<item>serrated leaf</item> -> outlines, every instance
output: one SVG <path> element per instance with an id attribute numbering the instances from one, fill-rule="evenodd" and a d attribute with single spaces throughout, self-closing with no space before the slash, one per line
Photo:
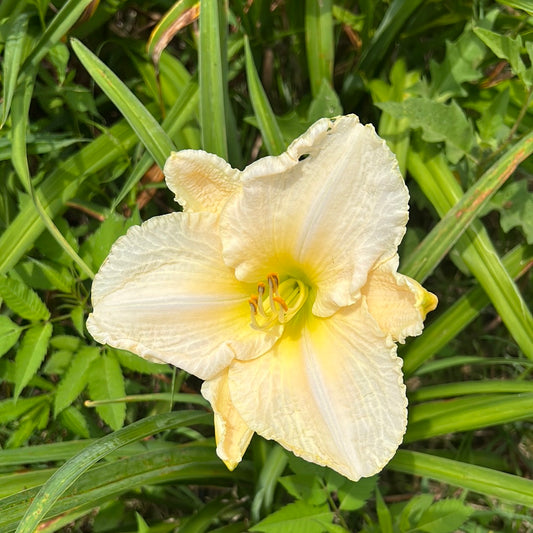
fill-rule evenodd
<path id="1" fill-rule="evenodd" d="M 401 102 L 386 102 L 376 103 L 377 106 L 398 119 L 404 118 L 408 119 L 412 128 L 422 128 L 422 138 L 429 143 L 445 142 L 448 159 L 453 163 L 457 163 L 465 153 L 468 153 L 473 144 L 474 139 L 472 126 L 457 103 L 445 104 L 421 97 L 414 97 Z"/>
<path id="2" fill-rule="evenodd" d="M 112 353 L 107 353 L 95 361 L 91 366 L 89 374 L 89 392 L 92 400 L 111 400 L 125 397 L 124 381 L 120 366 L 117 360 Z M 114 430 L 122 428 L 124 422 L 126 409 L 124 401 L 96 406 L 96 409 L 100 417 Z"/>
<path id="3" fill-rule="evenodd" d="M 376 475 L 368 478 L 362 478 L 356 482 L 348 482 L 341 486 L 337 492 L 340 503 L 339 509 L 342 511 L 353 511 L 363 507 L 366 502 L 374 491 L 376 486 L 377 480 Z"/>
<path id="4" fill-rule="evenodd" d="M 54 350 L 51 354 L 43 368 L 42 373 L 46 375 L 62 375 L 65 371 L 69 364 L 72 358 L 72 351 L 68 350 Z"/>
<path id="5" fill-rule="evenodd" d="M 500 215 L 500 224 L 503 230 L 507 232 L 514 227 L 521 227 L 528 243 L 533 245 L 533 194 L 528 189 L 527 180 L 521 180 L 509 183 L 505 188 L 495 194 L 490 203 L 490 207 L 499 211 Z"/>
<path id="6" fill-rule="evenodd" d="M 49 420 L 50 408 L 49 402 L 43 402 L 25 414 L 22 418 L 18 427 L 10 436 L 6 444 L 6 448 L 17 448 L 25 444 L 35 431 L 41 430 L 45 428 Z"/>
<path id="7" fill-rule="evenodd" d="M 433 496 L 429 494 L 421 494 L 412 498 L 403 509 L 400 515 L 400 521 L 399 523 L 401 532 L 406 532 L 411 530 L 426 510 L 430 507 L 433 502 Z"/>
<path id="8" fill-rule="evenodd" d="M 513 38 L 499 34 L 490 30 L 479 27 L 475 27 L 474 31 L 481 41 L 489 47 L 495 55 L 501 59 L 505 59 L 509 64 L 514 74 L 518 76 L 524 81 L 526 81 L 523 76 L 526 71 L 526 67 L 520 56 L 522 45 L 522 40 L 520 34 Z M 528 87 L 531 84 L 527 83 Z"/>
<path id="9" fill-rule="evenodd" d="M 88 373 L 91 366 L 99 357 L 100 350 L 96 347 L 84 346 L 74 356 L 68 369 L 58 385 L 54 401 L 54 418 L 71 404 L 76 399 L 86 386 L 88 379 Z"/>
<path id="10" fill-rule="evenodd" d="M 137 210 L 131 218 L 126 218 L 116 213 L 112 212 L 100 226 L 83 244 L 80 251 L 81 257 L 91 266 L 95 269 L 99 268 L 107 256 L 110 250 L 112 245 L 121 235 L 125 234 L 128 228 L 141 222 Z"/>
<path id="11" fill-rule="evenodd" d="M 440 100 L 446 100 L 454 96 L 466 96 L 467 92 L 462 86 L 463 83 L 477 81 L 482 75 L 482 71 L 478 68 L 485 55 L 485 47 L 471 30 L 465 30 L 455 42 L 446 41 L 446 54 L 442 63 L 438 64 L 432 60 L 430 64 L 431 82 L 431 92 L 432 96 L 438 96 Z"/>
<path id="12" fill-rule="evenodd" d="M 333 514 L 330 510 L 328 505 L 313 506 L 302 501 L 289 504 L 273 513 L 249 530 L 253 532 L 272 533 L 322 533 L 332 522 Z"/>
<path id="13" fill-rule="evenodd" d="M 59 418 L 61 425 L 73 433 L 83 438 L 89 438 L 90 435 L 86 419 L 80 411 L 73 406 L 69 406 L 64 410 L 60 413 Z"/>
<path id="14" fill-rule="evenodd" d="M 313 475 L 295 474 L 296 475 L 285 476 L 278 479 L 281 484 L 290 495 L 299 500 L 302 500 L 311 505 L 320 505 L 326 503 L 328 495 L 324 489 L 320 484 L 318 477 Z"/>
<path id="15" fill-rule="evenodd" d="M 457 530 L 468 518 L 474 511 L 474 510 L 458 500 L 454 499 L 445 499 L 434 503 L 423 513 L 419 520 L 415 525 L 416 529 L 422 531 L 429 533 L 451 533 Z"/>
<path id="16" fill-rule="evenodd" d="M 310 124 L 323 117 L 334 117 L 342 114 L 343 110 L 339 97 L 335 91 L 325 79 L 322 79 L 318 93 L 311 103 L 309 109 L 307 118 Z"/>
<path id="17" fill-rule="evenodd" d="M 0 315 L 0 357 L 6 353 L 14 346 L 18 339 L 21 333 L 22 328 L 13 322 L 5 315 Z"/>
<path id="18" fill-rule="evenodd" d="M 10 278 L 4 275 L 0 275 L 0 295 L 3 299 L 5 304 L 14 312 L 24 318 L 33 321 L 49 319 L 50 314 L 46 306 L 35 292 L 28 287 L 22 282 L 16 279 Z"/>
<path id="19" fill-rule="evenodd" d="M 117 358 L 121 366 L 135 372 L 152 375 L 153 374 L 171 373 L 172 371 L 168 364 L 157 363 L 148 361 L 136 355 L 124 350 L 109 348 L 108 351 L 112 352 Z"/>
<path id="20" fill-rule="evenodd" d="M 40 403 L 49 401 L 46 395 L 39 396 L 28 398 L 20 398 L 18 401 L 12 398 L 0 401 L 0 424 L 6 424 L 18 418 L 28 411 L 32 409 Z"/>
<path id="21" fill-rule="evenodd" d="M 15 384 L 14 399 L 18 398 L 22 390 L 28 383 L 38 370 L 46 354 L 53 328 L 51 323 L 47 323 L 34 326 L 28 329 L 23 338 L 15 357 Z"/>

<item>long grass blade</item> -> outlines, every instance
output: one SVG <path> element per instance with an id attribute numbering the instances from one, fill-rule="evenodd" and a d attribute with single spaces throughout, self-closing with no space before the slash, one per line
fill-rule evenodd
<path id="1" fill-rule="evenodd" d="M 109 68 L 78 40 L 72 39 L 71 43 L 74 51 L 91 76 L 109 98 L 116 105 L 158 165 L 162 168 L 170 154 L 175 148 L 171 140 L 153 116 L 129 89 Z"/>
<path id="2" fill-rule="evenodd" d="M 79 454 L 68 461 L 61 467 L 54 474 L 42 488 L 29 506 L 15 533 L 34 533 L 39 523 L 61 495 L 92 465 L 113 451 L 125 445 L 162 431 L 172 429 L 189 424 L 202 424 L 209 423 L 210 418 L 208 414 L 191 411 L 183 411 L 158 415 L 138 421 L 122 429 L 100 439 L 86 448 Z"/>
<path id="3" fill-rule="evenodd" d="M 514 475 L 483 467 L 419 452 L 407 450 L 399 450 L 387 466 L 392 470 L 418 476 L 425 477 L 502 500 L 531 508 L 533 504 L 533 481 Z"/>
<path id="4" fill-rule="evenodd" d="M 226 126 L 227 80 L 226 70 L 225 27 L 220 25 L 220 17 L 224 18 L 224 4 L 216 0 L 202 0 L 200 12 L 199 58 L 200 120 L 203 150 L 218 155 L 228 161 L 228 150 Z"/>
<path id="5" fill-rule="evenodd" d="M 283 152 L 286 148 L 282 134 L 258 75 L 254 62 L 248 38 L 245 36 L 245 51 L 247 80 L 252 106 L 267 150 L 270 155 L 277 155 Z"/>

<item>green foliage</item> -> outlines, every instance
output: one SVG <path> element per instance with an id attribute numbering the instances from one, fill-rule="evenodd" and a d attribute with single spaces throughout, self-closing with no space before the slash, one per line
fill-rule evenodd
<path id="1" fill-rule="evenodd" d="M 523 0 L 424 2 L 419 0 L 268 2 L 179 2 L 60 0 L 3 0 L 0 4 L 1 111 L 0 126 L 0 531 L 57 531 L 67 527 L 98 532 L 139 531 L 389 532 L 526 531 L 533 502 L 531 445 L 533 331 L 531 278 L 532 252 L 533 51 L 531 5 Z M 401 252 L 401 270 L 422 282 L 440 297 L 439 309 L 428 318 L 425 333 L 401 347 L 410 403 L 406 442 L 380 475 L 354 483 L 329 470 L 297 459 L 282 448 L 256 437 L 242 463 L 232 473 L 216 458 L 211 415 L 197 379 L 121 350 L 97 345 L 87 334 L 84 323 L 90 311 L 90 281 L 118 237 L 146 218 L 178 209 L 159 172 L 171 150 L 200 148 L 219 154 L 239 169 L 263 155 L 276 155 L 318 118 L 354 112 L 374 125 L 396 155 L 411 194 L 410 221 Z"/>

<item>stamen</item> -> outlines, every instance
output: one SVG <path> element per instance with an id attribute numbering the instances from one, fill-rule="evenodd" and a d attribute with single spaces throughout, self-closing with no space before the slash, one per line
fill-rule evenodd
<path id="1" fill-rule="evenodd" d="M 265 290 L 265 285 L 263 282 L 259 282 L 258 285 L 258 308 L 259 314 L 266 318 L 267 316 L 263 306 L 263 298 Z"/>
<path id="2" fill-rule="evenodd" d="M 275 296 L 274 295 L 273 300 L 277 303 L 282 307 L 283 311 L 287 312 L 288 311 L 288 307 L 285 301 L 279 296 Z"/>
<path id="3" fill-rule="evenodd" d="M 278 292 L 279 284 L 279 279 L 278 274 L 272 273 L 267 276 L 267 280 L 269 285 L 269 297 L 270 307 L 272 311 L 276 311 L 275 301 L 274 300 L 274 296 L 279 296 Z"/>

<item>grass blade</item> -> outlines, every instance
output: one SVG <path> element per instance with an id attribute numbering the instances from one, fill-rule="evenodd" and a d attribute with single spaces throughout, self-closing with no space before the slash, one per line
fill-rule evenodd
<path id="1" fill-rule="evenodd" d="M 270 155 L 277 155 L 282 153 L 286 147 L 282 134 L 258 75 L 254 62 L 248 38 L 245 36 L 245 47 L 246 69 L 247 80 L 252 106 L 267 150 Z"/>
<path id="2" fill-rule="evenodd" d="M 202 146 L 205 151 L 215 154 L 228 161 L 228 150 L 226 124 L 227 78 L 225 64 L 226 60 L 225 37 L 226 26 L 221 24 L 220 18 L 224 18 L 224 4 L 216 0 L 202 0 L 200 12 L 199 59 L 200 121 L 202 140 Z"/>
<path id="3" fill-rule="evenodd" d="M 71 42 L 73 49 L 81 62 L 95 81 L 121 112 L 152 156 L 158 165 L 163 168 L 166 160 L 175 148 L 171 140 L 153 116 L 133 94 L 129 89 L 112 71 L 78 40 L 72 38 Z"/>
<path id="4" fill-rule="evenodd" d="M 332 0 L 306 0 L 305 7 L 305 35 L 308 67 L 310 79 L 311 91 L 313 97 L 317 96 L 324 80 L 333 88 L 334 39 L 333 33 Z"/>
<path id="5" fill-rule="evenodd" d="M 403 370 L 406 375 L 410 375 L 428 359 L 436 354 L 462 331 L 490 302 L 489 297 L 479 284 L 466 293 L 426 328 L 423 335 L 409 342 L 404 350 L 400 350 L 404 363 Z M 522 245 L 518 246 L 507 254 L 503 259 L 503 266 L 514 279 L 526 273 L 533 265 L 533 246 Z"/>
<path id="6" fill-rule="evenodd" d="M 529 157 L 533 151 L 533 131 L 519 142 L 515 144 L 467 191 L 430 232 L 409 258 L 407 263 L 402 266 L 402 271 L 421 282 L 426 279 L 443 258 L 460 236 L 477 216 L 493 195 L 513 173 L 520 163 Z"/>
<path id="7" fill-rule="evenodd" d="M 530 508 L 533 506 L 533 481 L 525 478 L 491 469 L 419 452 L 407 450 L 399 450 L 387 466 L 392 470 L 418 476 L 427 477 L 445 483 L 483 494 L 519 505 L 523 505 Z"/>
<path id="8" fill-rule="evenodd" d="M 113 451 L 125 445 L 162 431 L 176 428 L 183 425 L 202 424 L 209 423 L 210 415 L 193 411 L 184 411 L 157 415 L 138 421 L 122 429 L 100 439 L 86 448 L 79 454 L 68 461 L 61 467 L 54 474 L 42 488 L 34 499 L 17 527 L 16 533 L 34 533 L 39 523 L 61 495 L 92 465 Z"/>
<path id="9" fill-rule="evenodd" d="M 483 288 L 517 343 L 526 356 L 533 359 L 533 318 L 516 285 L 502 263 L 484 227 L 479 221 L 475 220 L 457 242 L 457 248 L 467 266 Z M 416 150 L 411 146 L 408 157 L 408 169 L 441 217 L 461 198 L 462 192 L 442 153 L 423 153 Z"/>

